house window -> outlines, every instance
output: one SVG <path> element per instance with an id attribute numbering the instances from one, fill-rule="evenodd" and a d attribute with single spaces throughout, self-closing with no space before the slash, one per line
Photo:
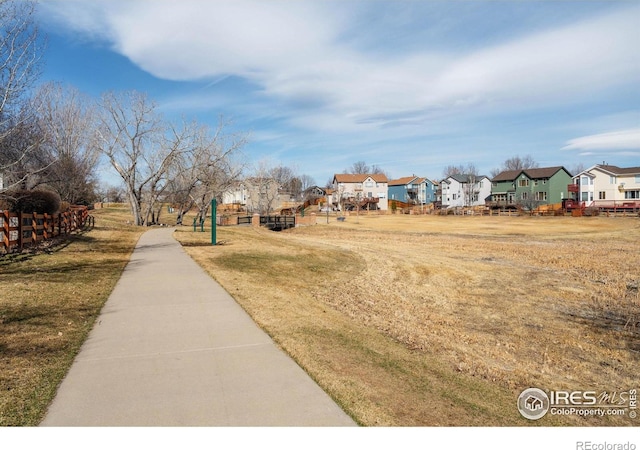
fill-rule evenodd
<path id="1" fill-rule="evenodd" d="M 599 191 L 599 199 L 602 200 L 606 199 L 606 191 Z"/>
<path id="2" fill-rule="evenodd" d="M 542 182 L 543 186 L 544 185 L 547 183 L 547 179 L 543 179 Z"/>
<path id="3" fill-rule="evenodd" d="M 640 184 L 640 175 L 635 175 L 635 182 L 636 184 Z M 0 182 L 0 188 L 2 187 Z"/>
<path id="4" fill-rule="evenodd" d="M 496 182 L 492 182 L 492 187 L 497 187 L 498 183 Z"/>
<path id="5" fill-rule="evenodd" d="M 365 183 L 365 187 L 373 187 L 373 182 L 369 181 Z"/>
<path id="6" fill-rule="evenodd" d="M 635 190 L 633 191 L 625 191 L 625 199 L 640 199 L 640 190 Z"/>
<path id="7" fill-rule="evenodd" d="M 538 186 L 538 180 L 534 180 L 534 186 Z"/>
<path id="8" fill-rule="evenodd" d="M 610 176 L 610 184 L 616 184 L 617 181 L 615 176 Z"/>
<path id="9" fill-rule="evenodd" d="M 581 193 L 581 201 L 588 201 L 589 197 L 588 192 L 584 191 L 582 192 Z"/>
<path id="10" fill-rule="evenodd" d="M 544 192 L 536 192 L 535 195 L 535 200 L 540 201 L 547 201 L 547 193 L 546 191 Z"/>
<path id="11" fill-rule="evenodd" d="M 526 200 L 528 198 L 528 194 L 527 192 L 523 192 L 521 195 L 521 199 L 524 200 Z"/>
<path id="12" fill-rule="evenodd" d="M 454 199 L 452 200 L 456 200 L 457 194 L 453 194 L 452 198 Z"/>
<path id="13" fill-rule="evenodd" d="M 580 184 L 585 185 L 589 185 L 589 178 L 585 176 L 581 177 L 581 179 Z"/>
<path id="14" fill-rule="evenodd" d="M 523 179 L 520 179 L 518 182 L 518 186 L 521 187 L 528 187 L 529 185 L 529 179 L 525 179 L 527 178 Z"/>

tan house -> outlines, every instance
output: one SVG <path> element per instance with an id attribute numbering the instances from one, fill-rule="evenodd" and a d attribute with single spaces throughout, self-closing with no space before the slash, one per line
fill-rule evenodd
<path id="1" fill-rule="evenodd" d="M 332 183 L 333 192 L 332 201 L 333 205 L 341 210 L 352 210 L 359 206 L 360 210 L 380 210 L 384 211 L 388 210 L 388 178 L 383 174 L 335 174 Z"/>
<path id="2" fill-rule="evenodd" d="M 222 199 L 224 205 L 237 205 L 249 213 L 269 214 L 282 206 L 283 199 L 280 194 L 279 185 L 275 179 L 266 177 L 262 178 L 252 177 L 232 184 L 223 194 Z"/>
<path id="3" fill-rule="evenodd" d="M 573 181 L 578 198 L 576 200 L 584 202 L 587 207 L 612 207 L 626 204 L 633 205 L 640 205 L 640 167 L 635 167 L 621 168 L 616 166 L 603 164 L 597 164 L 573 177 Z"/>

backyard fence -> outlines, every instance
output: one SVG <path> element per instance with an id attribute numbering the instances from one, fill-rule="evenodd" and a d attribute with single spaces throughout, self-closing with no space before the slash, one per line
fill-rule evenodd
<path id="1" fill-rule="evenodd" d="M 93 227 L 94 219 L 89 213 L 87 207 L 73 207 L 70 211 L 56 214 L 16 213 L 0 210 L 0 252 L 9 252 L 15 250 L 21 250 L 58 236 L 64 236 L 88 226 Z"/>

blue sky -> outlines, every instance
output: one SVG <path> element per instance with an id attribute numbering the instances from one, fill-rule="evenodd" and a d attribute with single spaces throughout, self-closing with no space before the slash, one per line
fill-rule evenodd
<path id="1" fill-rule="evenodd" d="M 288 165 L 322 183 L 360 159 L 379 166 L 395 178 L 414 174 L 439 179 L 445 166 L 472 163 L 486 175 L 509 157 L 530 154 L 543 166 L 607 163 L 622 166 L 640 166 L 640 4 L 635 1 L 538 1 L 244 0 L 47 0 L 40 3 L 39 22 L 49 40 L 44 77 L 73 85 L 94 97 L 108 90 L 136 90 L 148 92 L 168 117 L 188 117 L 215 125 L 220 115 L 232 120 L 234 129 L 250 134 L 245 152 L 252 162 L 263 160 Z"/>

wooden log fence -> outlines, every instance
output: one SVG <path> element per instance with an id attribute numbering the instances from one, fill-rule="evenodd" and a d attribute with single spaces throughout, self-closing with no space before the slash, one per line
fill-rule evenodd
<path id="1" fill-rule="evenodd" d="M 42 242 L 58 236 L 65 236 L 71 233 L 94 225 L 94 218 L 90 215 L 87 207 L 75 207 L 65 212 L 51 215 L 47 214 L 27 213 L 16 213 L 0 210 L 0 252 L 10 252 L 16 250 L 21 250 L 27 247 L 34 246 Z"/>

